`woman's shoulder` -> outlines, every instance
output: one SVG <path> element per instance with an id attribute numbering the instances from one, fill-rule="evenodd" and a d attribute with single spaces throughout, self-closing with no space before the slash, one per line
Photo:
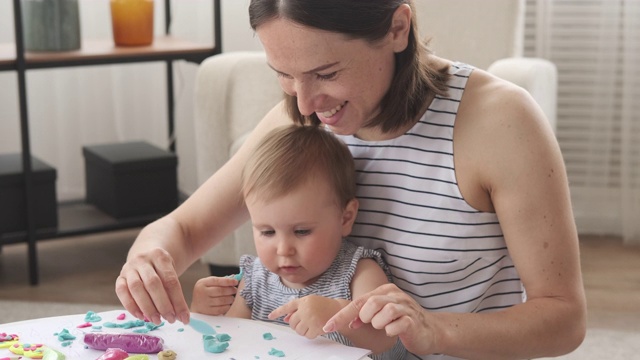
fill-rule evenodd
<path id="1" fill-rule="evenodd" d="M 541 109 L 527 91 L 518 86 L 477 68 L 470 76 L 459 107 L 454 130 L 454 153 L 456 153 L 456 172 L 459 182 L 459 186 L 467 202 L 476 208 L 485 211 L 496 211 L 487 192 L 496 187 L 496 179 L 504 179 L 509 171 L 518 171 L 520 165 L 533 166 L 527 155 L 545 148 L 550 150 L 555 139 L 550 125 Z"/>
<path id="2" fill-rule="evenodd" d="M 470 108 L 494 111 L 502 108 L 501 112 L 517 110 L 524 104 L 535 102 L 525 89 L 506 80 L 500 78 L 482 69 L 475 69 L 469 77 L 465 91 L 461 101 L 462 110 Z"/>
<path id="3" fill-rule="evenodd" d="M 469 78 L 460 104 L 456 124 L 460 131 L 465 130 L 475 132 L 482 129 L 492 131 L 499 129 L 510 131 L 516 131 L 547 124 L 545 115 L 533 98 L 525 89 L 510 82 L 499 78 L 481 69 L 475 69 Z"/>

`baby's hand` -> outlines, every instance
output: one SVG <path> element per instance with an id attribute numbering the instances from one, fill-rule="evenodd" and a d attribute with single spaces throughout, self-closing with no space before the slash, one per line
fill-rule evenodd
<path id="1" fill-rule="evenodd" d="M 273 320 L 286 314 L 284 321 L 289 323 L 290 327 L 297 333 L 310 339 L 312 339 L 325 333 L 322 328 L 331 317 L 348 304 L 348 300 L 333 299 L 315 295 L 310 295 L 299 299 L 295 299 L 284 305 L 276 309 L 269 315 L 269 319 Z"/>
<path id="2" fill-rule="evenodd" d="M 229 309 L 234 300 L 234 296 L 237 291 L 238 281 L 233 277 L 218 277 L 210 276 L 197 281 L 194 287 L 191 307 L 191 311 L 194 312 L 209 315 L 224 315 Z"/>

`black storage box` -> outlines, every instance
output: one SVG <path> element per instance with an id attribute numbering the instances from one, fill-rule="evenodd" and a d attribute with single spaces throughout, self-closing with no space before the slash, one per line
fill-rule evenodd
<path id="1" fill-rule="evenodd" d="M 173 153 L 159 148 L 145 142 L 133 142 L 87 146 L 82 147 L 85 160 L 86 188 L 86 201 L 111 216 L 117 218 L 124 218 L 168 213 L 178 205 L 177 172 L 177 157 Z"/>
<path id="2" fill-rule="evenodd" d="M 0 158 L 0 233 L 8 233 L 22 231 L 26 231 L 27 226 L 24 177 L 21 154 L 2 154 Z M 57 176 L 56 169 L 32 156 L 31 160 L 32 166 L 32 184 L 33 188 L 35 228 L 39 229 L 48 228 L 56 228 L 58 223 L 57 202 L 55 182 Z"/>

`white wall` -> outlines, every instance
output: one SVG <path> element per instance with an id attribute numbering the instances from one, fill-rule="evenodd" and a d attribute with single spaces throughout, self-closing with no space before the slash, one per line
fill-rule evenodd
<path id="1" fill-rule="evenodd" d="M 223 52 L 239 51 L 262 50 L 262 47 L 250 26 L 248 12 L 249 0 L 223 0 L 221 5 L 222 9 L 222 34 Z"/>
<path id="2" fill-rule="evenodd" d="M 190 63 L 178 62 L 176 66 L 178 74 L 175 79 L 179 82 L 180 95 L 177 99 L 176 110 L 182 120 L 176 120 L 177 152 L 179 156 L 179 179 L 180 189 L 184 192 L 190 194 L 197 188 L 194 139 L 195 135 L 193 127 L 193 89 L 197 66 Z M 257 51 L 262 50 L 262 46 L 251 28 L 249 23 L 248 8 L 250 0 L 222 0 L 221 4 L 222 16 L 222 52 L 245 51 Z M 202 26 L 204 33 L 211 32 L 211 23 L 204 22 L 208 27 Z M 206 10 L 211 14 L 213 10 Z"/>

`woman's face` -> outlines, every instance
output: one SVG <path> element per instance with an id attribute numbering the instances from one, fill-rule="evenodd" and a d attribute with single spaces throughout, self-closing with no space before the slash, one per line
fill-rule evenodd
<path id="1" fill-rule="evenodd" d="M 395 66 L 394 54 L 399 44 L 391 32 L 378 44 L 372 45 L 364 40 L 349 40 L 339 33 L 329 32 L 303 26 L 284 19 L 274 19 L 258 27 L 256 31 L 264 47 L 269 65 L 277 72 L 281 86 L 286 93 L 297 98 L 299 111 L 304 115 L 315 113 L 322 122 L 330 127 L 333 132 L 342 135 L 358 135 L 364 138 L 367 131 L 362 129 L 379 111 L 380 102 L 390 86 Z"/>

